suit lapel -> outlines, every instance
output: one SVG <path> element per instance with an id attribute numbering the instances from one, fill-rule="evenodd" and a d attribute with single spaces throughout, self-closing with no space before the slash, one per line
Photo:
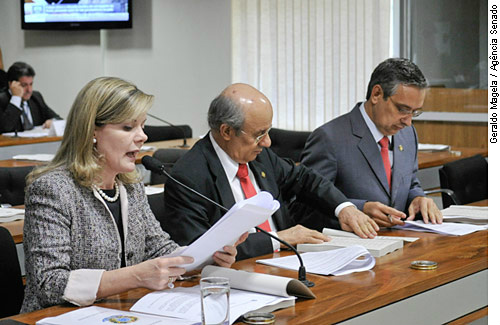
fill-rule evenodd
<path id="1" fill-rule="evenodd" d="M 361 114 L 360 109 L 364 109 L 363 103 L 359 103 L 352 112 L 351 117 L 351 124 L 353 135 L 359 138 L 358 148 L 364 157 L 367 163 L 384 189 L 387 195 L 390 197 L 389 184 L 388 184 L 383 163 L 379 149 Z"/>
<path id="2" fill-rule="evenodd" d="M 208 133 L 203 139 L 199 141 L 203 147 L 203 153 L 207 160 L 210 171 L 212 175 L 215 186 L 222 203 L 221 204 L 229 210 L 235 203 L 234 197 L 229 183 L 223 167 L 210 141 Z"/>

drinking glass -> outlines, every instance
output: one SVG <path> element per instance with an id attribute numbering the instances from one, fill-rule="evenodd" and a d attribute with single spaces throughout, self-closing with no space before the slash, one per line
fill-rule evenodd
<path id="1" fill-rule="evenodd" d="M 200 280 L 201 299 L 201 303 L 202 325 L 229 325 L 229 301 L 230 287 L 228 278 L 220 277 L 205 277 Z"/>

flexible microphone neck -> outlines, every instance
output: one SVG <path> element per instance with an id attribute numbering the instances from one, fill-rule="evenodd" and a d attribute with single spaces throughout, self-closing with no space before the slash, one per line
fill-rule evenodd
<path id="1" fill-rule="evenodd" d="M 187 189 L 198 196 L 204 199 L 213 204 L 227 213 L 228 209 L 211 199 L 202 194 L 190 187 L 179 181 L 167 172 L 163 163 L 157 159 L 150 156 L 144 156 L 142 159 L 142 163 L 146 169 L 147 169 L 158 174 L 162 174 L 181 186 Z M 306 278 L 306 269 L 304 265 L 303 261 L 298 251 L 292 245 L 276 236 L 264 230 L 259 227 L 255 227 L 256 229 L 291 249 L 295 254 L 299 260 L 298 280 L 308 287 L 312 287 L 315 285 L 314 282 L 308 281 Z"/>
<path id="2" fill-rule="evenodd" d="M 187 146 L 187 141 L 186 134 L 183 128 L 182 128 L 167 121 L 161 118 L 149 113 L 147 113 L 147 116 L 149 116 L 157 120 L 175 128 L 181 130 L 183 138 L 183 144 L 178 147 L 183 148 L 189 148 L 188 144 Z"/>

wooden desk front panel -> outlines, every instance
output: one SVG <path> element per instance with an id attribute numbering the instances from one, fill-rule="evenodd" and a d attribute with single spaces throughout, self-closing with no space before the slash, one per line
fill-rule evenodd
<path id="1" fill-rule="evenodd" d="M 436 234 L 395 231 L 384 231 L 384 235 L 396 235 L 417 236 L 421 239 L 413 243 L 406 243 L 404 248 L 377 259 L 377 263 L 372 270 L 337 277 L 308 274 L 308 278 L 317 284 L 312 290 L 318 299 L 307 300 L 299 299 L 294 307 L 275 311 L 276 325 L 321 324 L 330 324 L 340 322 L 363 314 L 474 274 L 488 269 L 488 231 L 483 231 L 464 236 L 445 236 Z M 144 289 L 136 289 L 120 295 L 112 296 L 95 305 L 112 308 L 126 310 L 139 298 L 151 291 Z M 235 263 L 234 268 L 250 271 L 296 278 L 298 272 L 254 263 L 256 258 Z M 56 315 L 75 309 L 73 307 L 56 306 L 24 315 L 17 315 L 12 318 L 31 324 L 42 318 Z M 421 271 L 410 269 L 410 263 L 414 260 L 432 260 L 438 262 L 438 269 L 429 271 Z M 187 286 L 198 284 L 195 282 L 179 282 L 175 285 Z M 289 255 L 290 251 L 273 254 L 277 256 Z"/>

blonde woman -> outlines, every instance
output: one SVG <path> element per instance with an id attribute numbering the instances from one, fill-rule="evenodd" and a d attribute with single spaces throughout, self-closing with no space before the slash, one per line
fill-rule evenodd
<path id="1" fill-rule="evenodd" d="M 147 138 L 143 131 L 146 115 L 153 102 L 153 96 L 145 94 L 134 85 L 118 78 L 98 78 L 88 83 L 78 94 L 70 111 L 61 145 L 55 157 L 49 165 L 34 170 L 28 177 L 28 186 L 25 200 L 26 212 L 24 231 L 24 247 L 26 258 L 27 281 L 22 313 L 66 302 L 82 306 L 91 304 L 97 299 L 140 287 L 156 290 L 163 290 L 178 276 L 186 271 L 176 265 L 193 262 L 191 257 L 162 258 L 179 247 L 160 226 L 149 207 L 143 186 L 135 169 L 135 161 L 141 147 Z M 213 257 L 217 264 L 228 267 L 235 261 L 236 250 L 234 246 L 225 246 L 223 252 L 216 252 Z"/>

